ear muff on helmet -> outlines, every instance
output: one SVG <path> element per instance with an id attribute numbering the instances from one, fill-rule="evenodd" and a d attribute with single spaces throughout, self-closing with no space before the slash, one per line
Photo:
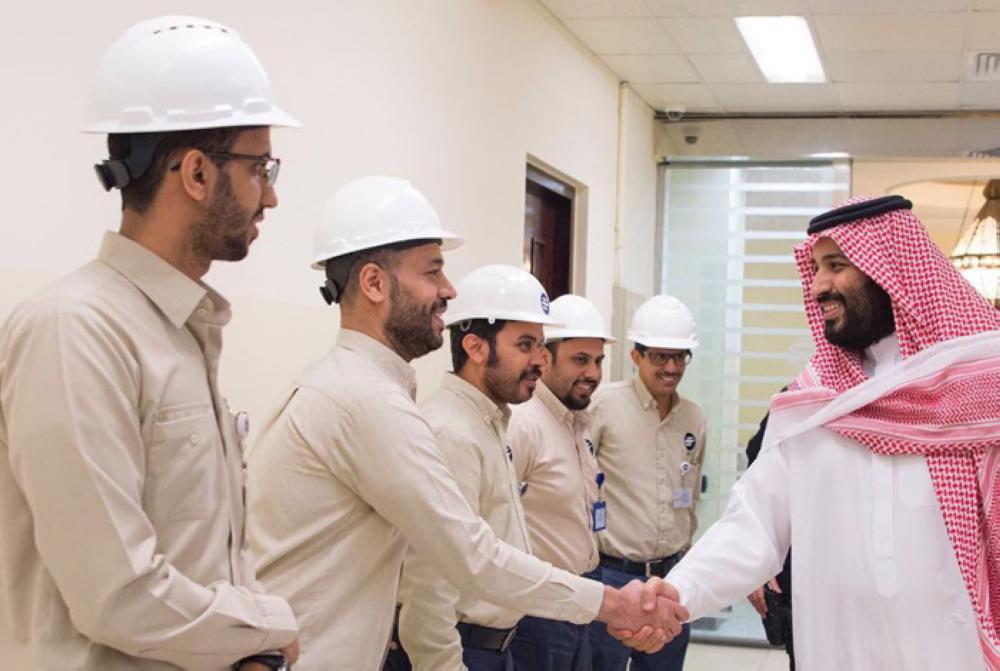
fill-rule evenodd
<path id="1" fill-rule="evenodd" d="M 149 169 L 157 146 L 163 137 L 163 133 L 136 133 L 124 135 L 128 148 L 127 155 L 122 157 L 111 157 L 94 166 L 98 179 L 105 190 L 109 191 L 113 188 L 121 189 L 140 177 Z"/>

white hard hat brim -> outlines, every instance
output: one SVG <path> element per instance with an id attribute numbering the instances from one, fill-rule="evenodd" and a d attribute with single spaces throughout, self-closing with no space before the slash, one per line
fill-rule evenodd
<path id="1" fill-rule="evenodd" d="M 445 326 L 449 327 L 462 322 L 476 319 L 497 320 L 540 324 L 544 326 L 560 327 L 565 325 L 548 316 L 543 316 L 531 313 L 519 312 L 509 312 L 500 311 L 490 314 L 484 314 L 481 312 L 473 312 L 461 313 L 452 315 L 446 312 L 444 318 Z"/>
<path id="2" fill-rule="evenodd" d="M 693 350 L 699 348 L 699 342 L 695 339 L 671 338 L 659 338 L 640 336 L 630 333 L 627 336 L 630 341 L 649 347 L 655 348 L 687 350 Z"/>
<path id="3" fill-rule="evenodd" d="M 126 123 L 118 119 L 97 121 L 82 128 L 80 132 L 94 134 L 115 134 L 189 131 L 216 128 L 267 126 L 297 128 L 303 125 L 299 120 L 277 107 L 265 112 L 243 114 L 235 118 L 229 113 L 213 118 L 203 118 L 188 121 L 164 119 L 131 123 Z"/>
<path id="4" fill-rule="evenodd" d="M 418 239 L 441 240 L 441 251 L 452 251 L 464 245 L 464 238 L 448 231 L 441 230 L 436 232 L 429 232 L 426 237 L 416 238 L 404 235 L 390 236 L 349 250 L 342 254 L 330 256 L 324 255 L 320 258 L 315 259 L 311 265 L 312 269 L 323 270 L 326 262 L 332 259 L 363 251 L 397 243 Z"/>
<path id="5" fill-rule="evenodd" d="M 618 341 L 615 338 L 604 332 L 580 330 L 573 330 L 557 328 L 546 329 L 546 342 L 550 342 L 571 339 L 598 339 L 602 340 L 607 344 L 612 344 Z"/>

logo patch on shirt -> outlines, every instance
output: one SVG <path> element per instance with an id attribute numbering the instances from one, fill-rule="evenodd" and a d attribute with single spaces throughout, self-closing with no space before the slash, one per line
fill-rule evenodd
<path id="1" fill-rule="evenodd" d="M 595 451 L 595 448 L 593 443 L 591 439 L 587 438 L 586 440 L 585 438 L 585 443 L 588 449 L 590 454 L 593 455 Z"/>
<path id="2" fill-rule="evenodd" d="M 695 435 L 689 432 L 685 434 L 683 442 L 684 442 L 684 446 L 688 452 L 695 450 L 696 445 L 696 440 Z"/>
<path id="3" fill-rule="evenodd" d="M 508 458 L 512 463 L 513 460 L 513 454 L 512 449 L 510 445 L 506 445 L 506 451 Z"/>

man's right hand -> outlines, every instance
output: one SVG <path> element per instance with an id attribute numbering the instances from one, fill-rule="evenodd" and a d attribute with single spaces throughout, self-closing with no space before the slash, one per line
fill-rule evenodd
<path id="1" fill-rule="evenodd" d="M 673 586 L 658 578 L 652 578 L 644 584 L 638 580 L 634 580 L 619 590 L 609 587 L 605 587 L 605 597 L 597 618 L 607 624 L 609 633 L 624 644 L 646 653 L 654 653 L 681 632 L 682 625 L 689 616 L 687 610 L 678 603 L 678 595 Z"/>
<path id="2" fill-rule="evenodd" d="M 764 587 L 762 586 L 750 594 L 747 598 L 761 617 L 765 617 L 767 613 L 767 609 L 766 600 L 764 594 Z M 771 590 L 777 593 L 781 593 L 781 590 L 777 582 L 776 578 L 772 578 L 768 584 Z"/>

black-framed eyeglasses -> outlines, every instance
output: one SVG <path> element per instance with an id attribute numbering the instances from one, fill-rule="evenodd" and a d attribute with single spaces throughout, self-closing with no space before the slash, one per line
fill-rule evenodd
<path id="1" fill-rule="evenodd" d="M 258 163 L 255 167 L 259 175 L 264 178 L 267 184 L 273 187 L 277 180 L 280 169 L 281 162 L 279 158 L 274 157 L 267 155 L 257 155 L 227 152 L 211 152 L 205 151 L 204 153 L 210 156 L 227 159 L 248 160 Z"/>
<path id="2" fill-rule="evenodd" d="M 642 353 L 654 366 L 661 367 L 666 365 L 669 360 L 679 367 L 688 365 L 693 357 L 693 353 L 689 350 L 673 353 L 654 350 L 647 350 Z"/>

